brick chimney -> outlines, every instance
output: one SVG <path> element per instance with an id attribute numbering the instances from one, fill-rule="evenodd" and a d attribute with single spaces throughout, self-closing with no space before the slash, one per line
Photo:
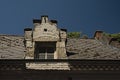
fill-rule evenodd
<path id="1" fill-rule="evenodd" d="M 98 40 L 102 39 L 103 35 L 103 31 L 101 31 L 99 30 L 95 32 L 94 37 L 94 38 Z"/>

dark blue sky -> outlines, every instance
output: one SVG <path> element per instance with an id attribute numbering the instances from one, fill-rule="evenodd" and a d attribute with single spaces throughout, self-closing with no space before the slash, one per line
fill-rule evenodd
<path id="1" fill-rule="evenodd" d="M 64 28 L 68 29 L 69 33 L 71 31 L 79 31 L 84 33 L 90 36 L 94 36 L 93 35 L 96 30 L 102 30 L 109 33 L 119 33 L 120 31 L 120 0 L 0 0 L 0 34 L 16 34 L 23 35 L 23 29 L 26 27 L 31 27 L 33 26 L 32 21 L 32 19 L 36 18 L 39 19 L 41 15 L 48 15 L 50 19 L 54 19 L 58 20 L 58 24 L 60 28 Z"/>

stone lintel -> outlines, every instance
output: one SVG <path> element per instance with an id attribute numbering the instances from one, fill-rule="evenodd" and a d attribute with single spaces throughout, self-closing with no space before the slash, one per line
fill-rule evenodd
<path id="1" fill-rule="evenodd" d="M 26 69 L 30 69 L 39 70 L 70 70 L 69 65 L 67 62 L 37 62 L 39 63 L 35 62 L 37 63 L 26 63 Z"/>

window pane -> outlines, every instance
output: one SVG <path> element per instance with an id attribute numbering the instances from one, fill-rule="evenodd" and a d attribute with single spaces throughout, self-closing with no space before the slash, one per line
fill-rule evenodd
<path id="1" fill-rule="evenodd" d="M 37 50 L 39 50 L 38 57 L 40 59 L 46 59 L 44 58 L 49 59 L 54 59 L 54 52 L 55 48 L 51 47 L 41 47 Z"/>
<path id="2" fill-rule="evenodd" d="M 47 48 L 47 53 L 54 53 L 54 48 L 49 48 L 51 47 Z"/>
<path id="3" fill-rule="evenodd" d="M 53 54 L 49 54 L 51 53 L 47 54 L 47 59 L 54 59 L 54 54 L 52 53 Z"/>
<path id="4" fill-rule="evenodd" d="M 40 48 L 39 51 L 39 53 L 45 53 L 46 52 L 46 48 L 42 47 L 44 48 Z"/>
<path id="5" fill-rule="evenodd" d="M 39 59 L 45 59 L 45 53 L 40 53 L 39 55 Z"/>

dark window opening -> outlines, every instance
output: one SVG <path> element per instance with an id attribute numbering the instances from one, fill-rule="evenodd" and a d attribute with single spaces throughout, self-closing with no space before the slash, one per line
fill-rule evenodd
<path id="1" fill-rule="evenodd" d="M 41 59 L 54 59 L 54 48 L 48 47 L 42 47 L 40 48 L 39 49 L 38 58 Z"/>
<path id="2" fill-rule="evenodd" d="M 38 59 L 54 59 L 54 54 L 56 50 L 56 43 L 54 42 L 49 42 L 51 43 L 47 42 L 36 42 L 35 51 L 35 58 Z"/>
<path id="3" fill-rule="evenodd" d="M 47 32 L 47 29 L 44 29 L 45 32 Z"/>

